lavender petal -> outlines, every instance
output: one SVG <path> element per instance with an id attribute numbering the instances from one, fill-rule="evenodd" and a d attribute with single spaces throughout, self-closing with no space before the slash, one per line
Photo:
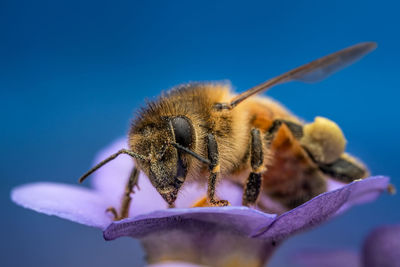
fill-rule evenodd
<path id="1" fill-rule="evenodd" d="M 276 244 L 269 243 L 261 240 L 248 237 L 260 227 L 272 222 L 275 216 L 244 207 L 227 207 L 215 208 L 208 208 L 172 209 L 162 210 L 112 223 L 103 233 L 106 240 L 112 240 L 122 236 L 128 236 L 140 239 L 146 251 L 148 262 L 152 264 L 167 261 L 185 261 L 210 266 L 219 266 L 231 262 L 236 262 L 238 266 L 247 266 L 249 262 L 263 264 L 276 248 Z"/>
<path id="2" fill-rule="evenodd" d="M 131 171 L 133 167 L 133 161 L 131 157 L 123 154 L 102 167 L 93 174 L 89 179 L 91 183 L 93 188 L 101 194 L 105 196 L 111 201 L 110 205 L 119 205 L 120 199 L 124 192 L 125 185 L 129 177 Z M 106 158 L 111 155 L 123 148 L 127 148 L 127 142 L 126 138 L 120 138 L 112 143 L 112 144 L 103 149 L 97 154 L 93 163 L 93 166 Z"/>
<path id="3" fill-rule="evenodd" d="M 362 261 L 364 267 L 400 267 L 400 225 L 393 225 L 391 226 L 383 226 L 376 229 L 368 236 L 364 244 L 362 252 Z"/>
<path id="4" fill-rule="evenodd" d="M 224 227 L 240 233 L 246 235 L 262 239 L 267 239 L 277 241 L 282 240 L 294 233 L 310 228 L 327 220 L 338 213 L 338 211 L 342 212 L 354 205 L 360 203 L 360 200 L 366 201 L 370 201 L 387 188 L 389 178 L 385 177 L 372 177 L 360 181 L 354 182 L 336 190 L 322 194 L 302 205 L 277 217 L 273 214 L 269 214 L 243 207 L 237 207 L 174 209 L 161 210 L 116 222 L 113 222 L 104 232 L 105 239 L 110 240 L 123 236 L 130 236 L 136 238 L 141 238 L 156 231 L 163 231 L 167 229 L 180 229 L 184 231 L 194 231 L 197 229 L 191 229 L 190 222 L 194 220 L 213 224 L 217 227 Z"/>
<path id="5" fill-rule="evenodd" d="M 111 223 L 112 219 L 105 211 L 108 203 L 106 199 L 101 198 L 101 196 L 92 191 L 81 187 L 63 184 L 47 183 L 41 182 L 43 183 L 37 183 L 19 186 L 11 192 L 11 197 L 14 202 L 24 207 L 49 215 L 53 215 L 82 224 L 103 229 Z"/>
<path id="6" fill-rule="evenodd" d="M 106 240 L 112 240 L 124 236 L 129 236 L 135 238 L 141 238 L 156 231 L 174 230 L 189 231 L 195 232 L 197 230 L 192 228 L 191 223 L 195 221 L 201 223 L 213 225 L 213 227 L 230 229 L 238 233 L 249 236 L 261 227 L 269 224 L 274 220 L 275 215 L 264 213 L 245 207 L 208 207 L 204 208 L 170 209 L 156 211 L 132 218 L 128 218 L 120 221 L 114 222 L 104 231 L 104 236 Z"/>
<path id="7" fill-rule="evenodd" d="M 381 176 L 365 178 L 364 180 L 356 181 L 336 190 L 324 193 L 316 197 L 300 206 L 281 215 L 271 224 L 265 227 L 258 233 L 254 235 L 254 237 L 277 240 L 277 241 L 282 240 L 293 234 L 313 227 L 327 220 L 331 217 L 346 210 L 354 205 L 371 201 L 384 191 L 386 190 L 389 182 L 389 178 Z"/>

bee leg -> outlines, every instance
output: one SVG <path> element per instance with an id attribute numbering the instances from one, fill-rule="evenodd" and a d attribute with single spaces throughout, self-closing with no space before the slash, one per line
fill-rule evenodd
<path id="1" fill-rule="evenodd" d="M 354 158 L 346 153 L 343 153 L 337 160 L 329 164 L 318 163 L 320 170 L 325 174 L 338 181 L 345 183 L 350 183 L 355 180 L 366 178 L 369 174 L 369 173 L 365 166 Z"/>
<path id="2" fill-rule="evenodd" d="M 209 203 L 208 204 L 207 195 L 197 200 L 191 207 L 207 207 Z"/>
<path id="3" fill-rule="evenodd" d="M 219 157 L 219 155 L 217 143 L 213 134 L 209 134 L 208 133 L 207 138 L 208 158 L 210 162 L 209 166 L 210 174 L 208 181 L 208 185 L 207 196 L 208 200 L 212 206 L 226 206 L 230 203 L 226 200 L 216 200 L 215 192 L 216 182 L 218 176 L 220 172 Z"/>
<path id="4" fill-rule="evenodd" d="M 106 210 L 106 212 L 108 212 L 112 214 L 114 218 L 115 221 L 118 220 L 119 217 L 118 214 L 117 210 L 113 207 L 108 207 Z"/>
<path id="5" fill-rule="evenodd" d="M 128 217 L 129 215 L 129 211 L 132 198 L 131 199 L 131 194 L 134 193 L 134 186 L 138 187 L 138 183 L 139 171 L 136 167 L 134 167 L 131 173 L 125 188 L 125 190 L 122 201 L 120 213 L 118 214 L 117 210 L 113 207 L 111 207 L 107 208 L 106 212 L 110 212 L 114 215 L 114 220 L 120 220 Z"/>
<path id="6" fill-rule="evenodd" d="M 251 142 L 250 146 L 251 160 L 251 165 L 252 171 L 249 176 L 245 185 L 242 199 L 242 203 L 245 207 L 253 204 L 256 202 L 261 190 L 262 182 L 262 174 L 265 169 L 264 164 L 264 158 L 263 145 L 260 132 L 258 129 L 251 129 Z"/>
<path id="7" fill-rule="evenodd" d="M 350 183 L 354 181 L 363 179 L 369 176 L 369 172 L 363 164 L 353 157 L 346 153 L 343 153 L 337 160 L 332 163 L 328 164 L 324 164 L 320 163 L 318 165 L 321 171 L 333 179 L 345 183 Z M 387 188 L 387 192 L 392 195 L 396 194 L 396 188 L 393 184 L 389 184 Z"/>
<path id="8" fill-rule="evenodd" d="M 268 130 L 266 134 L 266 137 L 270 140 L 272 140 L 282 124 L 285 124 L 291 132 L 296 139 L 301 139 L 299 138 L 303 137 L 303 126 L 300 124 L 286 120 L 280 119 L 275 119 L 272 124 Z"/>

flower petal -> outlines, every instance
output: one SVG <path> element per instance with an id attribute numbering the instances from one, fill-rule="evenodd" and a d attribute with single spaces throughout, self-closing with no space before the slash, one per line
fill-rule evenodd
<path id="1" fill-rule="evenodd" d="M 342 213 L 353 206 L 360 204 L 367 203 L 373 201 L 380 196 L 382 192 L 387 191 L 389 184 L 389 178 L 382 176 L 374 176 L 360 181 L 356 181 L 348 185 L 351 189 L 351 191 L 348 199 L 344 205 L 339 209 L 338 213 Z"/>
<path id="2" fill-rule="evenodd" d="M 346 185 L 346 183 L 343 183 L 338 181 L 331 178 L 327 178 L 327 191 L 332 191 L 340 188 Z"/>
<path id="3" fill-rule="evenodd" d="M 242 233 L 244 235 L 250 235 L 263 226 L 267 225 L 273 221 L 276 216 L 274 215 L 261 212 L 245 207 L 207 207 L 205 208 L 167 209 L 153 212 L 132 218 L 128 218 L 120 221 L 113 222 L 104 232 L 104 236 L 106 240 L 112 240 L 124 236 L 130 236 L 136 238 L 140 238 L 157 231 L 168 229 L 170 230 L 177 229 L 184 231 L 196 231 L 196 229 L 192 229 L 191 222 L 196 221 L 212 224 L 216 227 L 230 229 L 236 232 Z"/>
<path id="4" fill-rule="evenodd" d="M 192 262 L 210 266 L 226 266 L 230 263 L 235 263 L 239 266 L 261 266 L 276 248 L 276 244 L 268 243 L 263 240 L 255 239 L 248 237 L 260 227 L 272 222 L 276 216 L 267 214 L 245 207 L 213 207 L 206 208 L 172 209 L 162 210 L 112 223 L 103 233 L 106 240 L 111 240 L 123 236 L 129 236 L 140 239 L 146 251 L 148 263 L 157 263 L 167 261 L 179 261 Z"/>
<path id="5" fill-rule="evenodd" d="M 270 239 L 275 241 L 279 241 L 296 232 L 309 228 L 322 222 L 335 215 L 338 211 L 342 212 L 361 201 L 369 201 L 376 197 L 387 188 L 389 179 L 386 177 L 371 177 L 360 181 L 354 182 L 343 187 L 320 195 L 300 206 L 277 217 L 274 215 L 261 212 L 244 207 L 199 208 L 181 209 L 173 209 L 161 210 L 116 222 L 113 222 L 104 232 L 104 236 L 108 241 L 123 236 L 130 236 L 136 238 L 140 238 L 157 231 L 168 229 L 185 229 L 190 230 L 190 221 L 196 220 L 215 224 L 219 227 L 229 228 L 237 232 L 247 235 L 264 239 Z"/>
<path id="6" fill-rule="evenodd" d="M 100 192 L 102 195 L 106 196 L 109 201 L 111 201 L 110 205 L 114 205 L 119 204 L 120 199 L 124 192 L 126 182 L 134 165 L 131 157 L 127 155 L 121 155 L 105 165 L 98 170 L 93 174 L 93 177 L 89 177 L 93 188 Z M 94 161 L 94 165 L 98 163 L 123 148 L 127 148 L 127 142 L 126 138 L 120 138 L 100 151 L 96 156 Z"/>
<path id="7" fill-rule="evenodd" d="M 147 253 L 149 263 L 155 263 L 167 260 L 176 260 L 206 264 L 217 265 L 222 262 L 225 264 L 232 261 L 247 265 L 251 262 L 262 265 L 275 249 L 278 244 L 290 235 L 312 227 L 347 209 L 352 205 L 371 200 L 387 188 L 389 178 L 383 177 L 371 177 L 318 196 L 297 208 L 278 216 L 243 207 L 221 207 L 201 208 L 169 209 L 156 211 L 112 223 L 103 233 L 105 240 L 111 240 L 124 236 L 128 236 L 140 239 Z"/>
<path id="8" fill-rule="evenodd" d="M 91 190 L 81 187 L 62 184 L 48 183 L 33 183 L 15 188 L 11 193 L 11 197 L 14 202 L 26 208 L 32 209 L 38 212 L 49 215 L 53 215 L 79 223 L 103 229 L 111 223 L 111 217 L 104 211 L 107 207 L 107 201 Z"/>
<path id="9" fill-rule="evenodd" d="M 259 238 L 272 239 L 278 241 L 284 239 L 293 234 L 312 227 L 325 221 L 334 215 L 343 212 L 354 205 L 370 201 L 374 199 L 386 189 L 389 182 L 389 178 L 381 176 L 365 178 L 364 180 L 356 181 L 336 190 L 324 193 L 316 197 L 300 206 L 281 215 L 271 224 L 266 227 L 254 236 Z"/>
<path id="10" fill-rule="evenodd" d="M 372 232 L 367 238 L 365 242 L 363 247 L 362 260 L 364 267 L 373 267 L 400 266 L 400 225 L 394 225 L 390 226 L 386 226 L 380 227 Z"/>

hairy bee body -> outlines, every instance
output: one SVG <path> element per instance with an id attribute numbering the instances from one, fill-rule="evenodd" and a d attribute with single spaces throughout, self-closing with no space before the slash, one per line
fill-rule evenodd
<path id="1" fill-rule="evenodd" d="M 180 86 L 164 94 L 156 101 L 148 103 L 147 107 L 141 110 L 133 122 L 129 140 L 130 148 L 143 154 L 151 154 L 151 146 L 162 147 L 162 144 L 153 145 L 165 139 L 168 134 L 162 132 L 166 118 L 183 116 L 189 119 L 193 127 L 193 135 L 192 142 L 189 147 L 196 153 L 206 158 L 207 154 L 206 136 L 210 133 L 214 135 L 218 144 L 220 173 L 220 179 L 229 179 L 240 185 L 244 185 L 251 171 L 250 160 L 250 148 L 251 130 L 255 128 L 261 131 L 264 142 L 263 192 L 280 203 L 287 208 L 292 208 L 301 204 L 326 190 L 326 181 L 322 173 L 290 131 L 285 125 L 280 128 L 272 141 L 267 140 L 267 132 L 275 120 L 280 119 L 286 120 L 301 124 L 301 121 L 280 104 L 266 97 L 253 97 L 232 110 L 219 111 L 214 109 L 214 104 L 228 102 L 234 95 L 229 86 L 224 84 L 197 83 Z M 187 167 L 186 181 L 207 182 L 209 170 L 207 165 L 202 163 L 189 155 L 181 155 Z M 139 160 L 137 164 L 148 173 L 147 168 Z M 160 184 L 155 184 L 156 188 L 160 188 Z M 146 128 L 153 130 L 142 131 Z M 270 142 L 270 147 L 265 147 Z M 155 154 L 161 152 L 155 150 Z M 171 153 L 175 152 L 171 149 Z"/>
<path id="2" fill-rule="evenodd" d="M 207 157 L 206 137 L 208 133 L 214 133 L 219 149 L 219 160 L 221 168 L 221 175 L 224 176 L 233 172 L 241 168 L 243 164 L 243 160 L 248 152 L 246 147 L 249 142 L 249 135 L 251 127 L 250 122 L 250 115 L 246 110 L 244 106 L 232 111 L 224 111 L 220 112 L 213 109 L 213 104 L 229 100 L 232 96 L 229 87 L 225 85 L 211 84 L 197 84 L 180 86 L 163 95 L 157 100 L 148 104 L 146 108 L 142 109 L 132 124 L 132 129 L 130 133 L 130 145 L 131 149 L 141 149 L 141 139 L 148 139 L 153 133 L 143 136 L 141 129 L 151 124 L 161 125 L 164 118 L 180 116 L 184 116 L 189 119 L 193 127 L 193 141 L 190 146 L 192 150 L 203 157 Z M 208 167 L 190 156 L 185 156 L 185 161 L 191 163 L 187 173 L 187 180 L 207 180 Z M 148 143 L 153 143 L 157 140 L 149 140 Z"/>
<path id="3" fill-rule="evenodd" d="M 89 175 L 121 154 L 128 154 L 137 162 L 129 179 L 119 212 L 114 208 L 107 209 L 114 213 L 115 219 L 121 219 L 128 216 L 131 194 L 139 176 L 139 172 L 144 172 L 154 187 L 172 208 L 184 182 L 207 182 L 207 196 L 198 206 L 227 206 L 229 202 L 218 198 L 216 188 L 219 180 L 228 179 L 243 187 L 242 204 L 248 206 L 256 204 L 261 193 L 278 202 L 285 209 L 291 209 L 327 190 L 327 176 L 345 183 L 364 178 L 369 174 L 366 167 L 355 158 L 345 153 L 346 140 L 339 126 L 326 118 L 318 117 L 312 123 L 304 123 L 280 104 L 266 97 L 254 96 L 276 85 L 292 81 L 316 82 L 349 65 L 375 49 L 376 45 L 373 41 L 355 45 L 318 59 L 277 76 L 236 95 L 231 90 L 228 85 L 219 83 L 193 83 L 179 86 L 163 94 L 140 110 L 132 123 L 129 133 L 129 149 L 122 149 L 99 163 L 81 177 L 80 182 L 86 179 Z"/>

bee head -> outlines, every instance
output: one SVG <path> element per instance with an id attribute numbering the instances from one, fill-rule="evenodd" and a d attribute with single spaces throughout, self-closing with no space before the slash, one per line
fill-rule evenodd
<path id="1" fill-rule="evenodd" d="M 187 174 L 189 162 L 187 156 L 175 148 L 172 144 L 176 143 L 190 149 L 193 145 L 193 127 L 191 122 L 186 116 L 177 116 L 173 117 L 161 117 L 157 123 L 151 122 L 140 126 L 142 127 L 133 127 L 131 131 L 129 143 L 131 150 L 146 157 L 145 161 L 141 159 L 136 159 L 138 167 L 148 176 L 152 184 L 166 201 L 168 204 L 172 205 L 176 199 L 178 192 L 185 180 Z"/>

